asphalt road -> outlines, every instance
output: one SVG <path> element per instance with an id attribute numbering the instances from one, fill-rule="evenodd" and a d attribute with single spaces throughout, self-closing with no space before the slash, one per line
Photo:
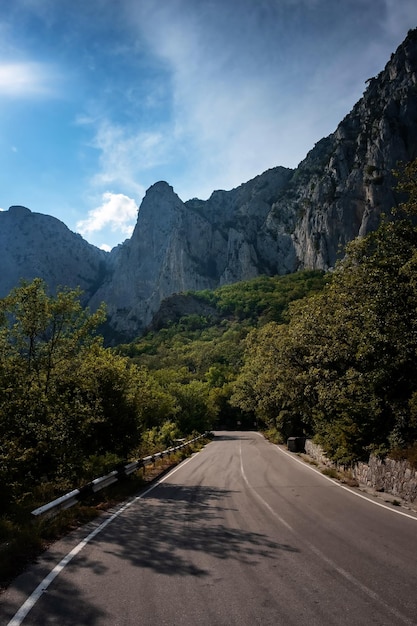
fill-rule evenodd
<path id="1" fill-rule="evenodd" d="M 31 569 L 16 580 L 0 601 L 0 624 L 101 626 L 162 625 L 244 626 L 263 625 L 378 625 L 417 624 L 417 516 L 399 514 L 399 508 L 377 505 L 328 479 L 292 455 L 267 442 L 255 432 L 221 432 L 200 452 L 179 466 L 158 484 L 119 510 L 58 543 Z"/>

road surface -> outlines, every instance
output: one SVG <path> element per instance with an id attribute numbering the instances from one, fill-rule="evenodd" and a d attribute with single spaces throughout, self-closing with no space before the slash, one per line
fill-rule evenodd
<path id="1" fill-rule="evenodd" d="M 417 625 L 417 516 L 395 507 L 376 505 L 357 491 L 353 492 L 328 479 L 290 453 L 264 440 L 259 434 L 250 432 L 219 432 L 213 441 L 166 476 L 161 482 L 115 511 L 58 543 L 30 570 L 18 578 L 0 600 L 0 623 L 12 626 L 29 625 L 125 626 L 142 625 L 192 626 L 315 625 Z"/>

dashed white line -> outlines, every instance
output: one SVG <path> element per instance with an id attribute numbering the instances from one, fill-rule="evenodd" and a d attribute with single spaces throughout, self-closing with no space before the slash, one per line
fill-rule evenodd
<path id="1" fill-rule="evenodd" d="M 245 473 L 243 465 L 242 446 L 240 441 L 240 464 L 241 472 L 244 482 L 254 495 L 272 515 L 292 533 L 296 536 L 299 541 L 303 541 L 308 548 L 319 558 L 338 573 L 341 576 L 353 584 L 369 597 L 378 602 L 390 613 L 403 623 L 409 626 L 415 626 L 415 622 L 412 621 L 395 609 L 389 605 L 373 591 L 363 584 L 352 575 L 326 556 L 317 548 L 307 540 L 299 536 L 296 530 L 281 517 L 262 497 L 249 482 Z M 307 467 L 309 467 L 289 454 L 287 455 Z M 319 472 L 318 473 L 325 478 L 329 478 Z M 286 453 L 278 448 L 281 452 Z M 330 481 L 335 484 L 334 481 Z"/>

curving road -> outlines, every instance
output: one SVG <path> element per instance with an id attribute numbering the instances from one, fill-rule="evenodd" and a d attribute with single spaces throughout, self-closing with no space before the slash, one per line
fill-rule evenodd
<path id="1" fill-rule="evenodd" d="M 57 543 L 38 564 L 19 578 L 1 598 L 0 623 L 12 626 L 27 625 L 127 626 L 156 624 L 173 626 L 290 625 L 417 625 L 417 516 L 394 507 L 375 505 L 371 500 L 328 479 L 284 450 L 267 442 L 255 432 L 218 432 L 213 442 L 183 463 L 152 488 L 109 516 Z"/>

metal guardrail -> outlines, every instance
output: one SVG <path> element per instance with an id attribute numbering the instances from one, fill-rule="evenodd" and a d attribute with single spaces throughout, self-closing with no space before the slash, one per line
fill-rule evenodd
<path id="1" fill-rule="evenodd" d="M 115 470 L 104 476 L 95 479 L 78 489 L 76 489 L 32 511 L 31 514 L 37 517 L 42 516 L 51 517 L 57 514 L 60 510 L 64 510 L 69 508 L 91 495 L 122 479 L 141 468 L 153 463 L 157 460 L 174 453 L 205 437 L 209 436 L 209 432 L 187 441 L 179 445 L 132 462 L 128 463 L 119 469 Z"/>

